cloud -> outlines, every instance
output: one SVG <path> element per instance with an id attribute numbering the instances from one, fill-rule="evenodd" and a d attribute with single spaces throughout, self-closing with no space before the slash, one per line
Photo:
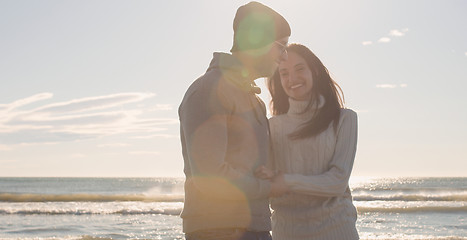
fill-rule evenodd
<path id="1" fill-rule="evenodd" d="M 66 142 L 80 140 L 90 139 L 98 137 L 102 135 L 95 133 L 72 133 L 58 130 L 50 129 L 24 129 L 19 131 L 7 133 L 0 133 L 0 140 L 2 144 L 11 145 L 20 145 L 39 144 L 37 143 L 46 144 L 51 144 L 61 142 Z"/>
<path id="2" fill-rule="evenodd" d="M 152 134 L 154 135 L 138 136 L 130 137 L 133 139 L 144 139 L 161 138 L 159 137 L 166 138 L 177 138 L 181 137 L 179 135 L 167 134 Z"/>
<path id="3" fill-rule="evenodd" d="M 109 148 L 118 147 L 123 147 L 130 146 L 130 144 L 122 143 L 110 143 L 106 144 L 101 144 L 97 146 L 100 148 L 104 148 L 111 147 Z"/>
<path id="4" fill-rule="evenodd" d="M 378 88 L 396 88 L 397 86 L 398 85 L 388 84 L 380 84 L 375 86 Z"/>
<path id="5" fill-rule="evenodd" d="M 407 31 L 408 33 L 408 28 L 404 28 L 406 29 L 397 30 L 399 29 L 394 29 L 390 31 L 389 35 L 392 36 L 401 37 L 405 35 L 406 33 Z"/>
<path id="6" fill-rule="evenodd" d="M 467 52 L 465 52 L 465 56 L 467 56 Z"/>
<path id="7" fill-rule="evenodd" d="M 391 36 L 395 36 L 397 37 L 404 36 L 404 33 L 398 30 L 391 30 L 389 34 Z"/>
<path id="8" fill-rule="evenodd" d="M 1 145 L 0 143 L 0 151 L 9 151 L 13 149 L 9 146 L 7 145 Z"/>
<path id="9" fill-rule="evenodd" d="M 383 43 L 388 43 L 392 40 L 391 39 L 387 37 L 383 37 L 379 39 L 378 42 Z"/>
<path id="10" fill-rule="evenodd" d="M 131 151 L 133 152 L 129 152 L 129 154 L 134 155 L 160 155 L 160 153 L 159 152 L 151 151 Z"/>
<path id="11" fill-rule="evenodd" d="M 86 155 L 78 153 L 74 153 L 76 154 L 72 154 L 68 157 L 75 159 L 80 158 L 85 158 L 86 156 Z"/>
<path id="12" fill-rule="evenodd" d="M 1 159 L 0 162 L 0 163 L 4 164 L 13 163 L 19 162 L 17 160 L 9 159 Z M 1 166 L 4 167 L 4 166 L 5 165 Z"/>
<path id="13" fill-rule="evenodd" d="M 87 139 L 116 134 L 124 134 L 139 135 L 143 133 L 160 132 L 168 129 L 164 126 L 178 124 L 178 120 L 174 118 L 158 118 L 147 116 L 151 109 L 136 105 L 131 103 L 138 103 L 156 95 L 152 93 L 122 93 L 76 99 L 69 101 L 51 103 L 28 110 L 22 109 L 29 104 L 46 99 L 52 99 L 53 93 L 41 93 L 6 104 L 0 104 L 0 144 L 13 145 L 11 144 L 52 143 Z M 156 108 L 166 110 L 171 109 L 167 104 L 156 105 Z"/>
<path id="14" fill-rule="evenodd" d="M 375 86 L 378 88 L 392 89 L 400 87 L 401 88 L 406 88 L 407 86 L 407 84 L 398 84 L 400 85 L 394 84 L 379 84 Z"/>
<path id="15" fill-rule="evenodd" d="M 164 111 L 171 110 L 173 109 L 173 105 L 171 104 L 156 104 L 156 107 L 152 109 L 149 110 L 152 111 Z"/>
<path id="16" fill-rule="evenodd" d="M 71 101 L 58 103 L 47 105 L 36 110 L 37 112 L 50 113 L 66 113 L 87 111 L 101 109 L 116 107 L 117 106 L 134 102 L 138 102 L 156 95 L 152 93 L 118 93 L 120 94 L 115 94 L 103 96 L 84 98 L 72 100 Z"/>
<path id="17" fill-rule="evenodd" d="M 55 115 L 43 114 L 36 112 L 25 114 L 19 115 L 13 118 L 8 122 L 12 125 L 26 125 L 49 126 L 53 126 L 57 127 L 62 126 L 83 125 L 96 124 L 108 124 L 124 119 L 127 115 L 131 115 L 131 112 L 116 111 L 114 112 L 106 112 L 89 114 L 75 115 L 63 115 L 59 116 Z"/>
<path id="18" fill-rule="evenodd" d="M 162 125 L 168 125 L 180 123 L 178 119 L 170 118 L 154 118 L 152 119 L 144 119 L 136 121 L 139 125 L 153 126 Z"/>
<path id="19" fill-rule="evenodd" d="M 389 43 L 392 41 L 391 37 L 402 37 L 406 35 L 406 33 L 410 30 L 407 28 L 403 28 L 401 29 L 394 29 L 390 30 L 387 36 L 380 37 L 377 42 L 382 43 Z M 363 45 L 365 46 L 373 44 L 373 41 L 363 41 L 362 44 Z"/>
<path id="20" fill-rule="evenodd" d="M 20 107 L 26 105 L 39 101 L 52 98 L 54 94 L 50 93 L 40 93 L 23 99 L 20 99 L 9 104 L 0 104 L 0 111 L 5 111 L 5 112 L 9 111 L 13 111 L 12 110 Z"/>

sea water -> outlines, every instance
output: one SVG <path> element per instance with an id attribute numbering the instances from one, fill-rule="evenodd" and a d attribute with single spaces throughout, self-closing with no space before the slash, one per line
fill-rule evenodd
<path id="1" fill-rule="evenodd" d="M 185 239 L 182 230 L 182 222 L 179 215 L 183 207 L 183 178 L 0 178 L 0 239 Z M 362 239 L 441 239 L 445 240 L 467 239 L 467 178 L 371 178 L 353 177 L 350 182 L 354 203 L 358 210 L 357 228 Z"/>

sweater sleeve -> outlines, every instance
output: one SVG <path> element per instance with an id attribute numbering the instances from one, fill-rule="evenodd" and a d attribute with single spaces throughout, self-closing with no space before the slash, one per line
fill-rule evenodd
<path id="1" fill-rule="evenodd" d="M 266 198 L 270 191 L 270 185 L 269 181 L 256 179 L 251 172 L 246 169 L 235 168 L 225 160 L 227 150 L 228 138 L 228 118 L 233 106 L 225 105 L 229 102 L 224 99 L 219 99 L 218 93 L 199 89 L 200 91 L 194 92 L 184 101 L 179 113 L 180 117 L 182 145 L 184 145 L 184 152 L 186 164 L 185 171 L 197 189 L 212 198 L 238 200 L 261 198 Z"/>
<path id="2" fill-rule="evenodd" d="M 348 187 L 348 182 L 352 169 L 356 153 L 357 141 L 357 114 L 351 110 L 345 110 L 340 113 L 344 115 L 341 116 L 342 122 L 339 126 L 337 133 L 337 140 L 333 156 L 329 164 L 329 171 L 322 173 L 324 174 L 307 176 L 299 174 L 285 174 L 285 180 L 287 184 L 293 192 L 311 195 L 329 197 L 339 196 L 343 195 Z"/>

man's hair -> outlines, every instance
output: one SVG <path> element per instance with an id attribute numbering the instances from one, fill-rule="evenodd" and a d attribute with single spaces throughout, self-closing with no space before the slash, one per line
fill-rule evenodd
<path id="1" fill-rule="evenodd" d="M 238 8 L 234 19 L 233 26 L 234 33 L 233 46 L 231 52 L 261 48 L 277 40 L 291 35 L 291 30 L 289 25 L 285 18 L 272 9 L 258 2 L 251 2 Z"/>

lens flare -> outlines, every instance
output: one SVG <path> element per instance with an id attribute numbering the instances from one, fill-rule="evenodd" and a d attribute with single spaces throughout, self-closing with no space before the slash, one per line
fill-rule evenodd
<path id="1" fill-rule="evenodd" d="M 257 49 L 264 47 L 275 41 L 276 37 L 275 23 L 272 17 L 264 13 L 253 13 L 243 19 L 239 24 L 237 31 L 235 35 L 235 41 L 240 51 L 244 50 Z"/>

